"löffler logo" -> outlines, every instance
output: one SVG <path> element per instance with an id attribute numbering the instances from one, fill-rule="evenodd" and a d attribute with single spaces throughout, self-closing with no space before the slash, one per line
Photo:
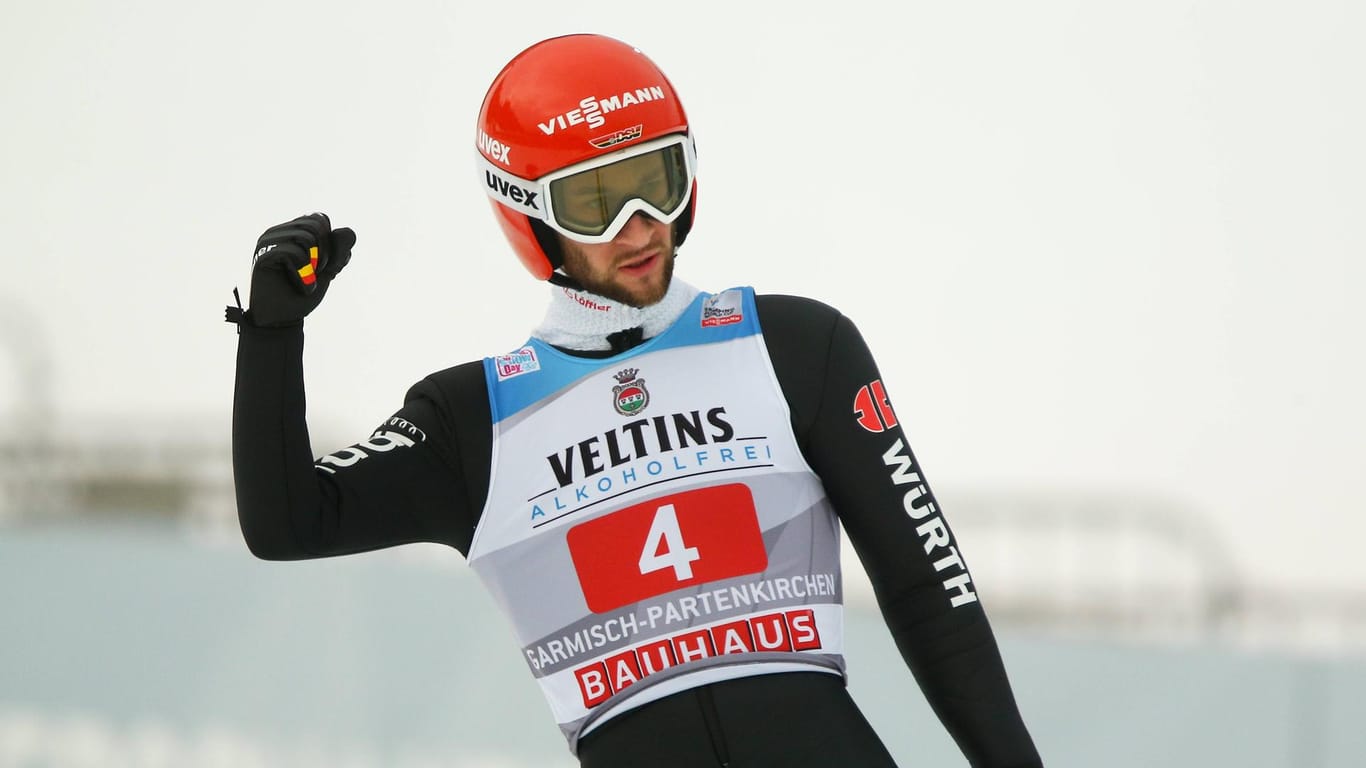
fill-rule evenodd
<path id="1" fill-rule="evenodd" d="M 855 397 L 853 408 L 858 424 L 868 432 L 879 433 L 896 426 L 898 422 L 885 392 L 882 382 L 878 379 L 860 388 Z"/>
<path id="2" fill-rule="evenodd" d="M 611 304 L 606 304 L 600 303 L 588 297 L 578 293 L 568 288 L 562 288 L 563 294 L 580 305 L 588 309 L 604 313 L 611 312 L 612 308 Z"/>

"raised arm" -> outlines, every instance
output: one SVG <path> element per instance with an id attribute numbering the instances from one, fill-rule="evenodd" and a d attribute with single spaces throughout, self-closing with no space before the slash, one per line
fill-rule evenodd
<path id="1" fill-rule="evenodd" d="M 239 519 L 248 546 L 259 558 L 284 560 L 331 556 L 420 541 L 444 543 L 465 551 L 482 499 L 484 480 L 477 480 L 473 493 L 464 480 L 468 471 L 478 471 L 480 441 L 487 442 L 487 398 L 469 383 L 476 372 L 458 368 L 430 377 L 411 389 L 403 407 L 366 439 L 315 460 L 306 423 L 303 363 L 303 317 L 311 311 L 348 258 L 354 237 L 349 230 L 332 230 L 325 216 L 314 214 L 268 230 L 259 244 L 253 271 L 250 308 L 234 318 L 240 326 L 233 414 L 233 464 Z M 455 432 L 457 422 L 470 434 L 463 447 Z"/>

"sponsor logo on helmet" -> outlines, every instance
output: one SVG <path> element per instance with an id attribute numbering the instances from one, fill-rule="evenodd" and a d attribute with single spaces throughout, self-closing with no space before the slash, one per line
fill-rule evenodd
<path id="1" fill-rule="evenodd" d="M 508 354 L 495 357 L 494 364 L 499 382 L 501 381 L 540 370 L 540 365 L 534 349 L 528 346 Z"/>
<path id="2" fill-rule="evenodd" d="M 522 186 L 516 181 L 511 178 L 500 175 L 491 170 L 485 170 L 485 179 L 490 190 L 496 193 L 506 202 L 532 210 L 541 212 L 536 199 L 540 192 Z"/>
<path id="3" fill-rule="evenodd" d="M 637 123 L 637 125 L 599 137 L 589 139 L 589 143 L 596 148 L 603 149 L 619 144 L 635 140 L 640 138 L 643 132 L 643 125 Z"/>
<path id="4" fill-rule="evenodd" d="M 613 387 L 614 407 L 617 412 L 625 416 L 631 416 L 642 412 L 649 403 L 649 394 L 645 387 L 645 380 L 637 378 L 638 369 L 629 368 L 612 375 L 619 383 Z"/>
<path id="5" fill-rule="evenodd" d="M 702 306 L 701 327 L 712 327 L 728 325 L 741 322 L 743 318 L 741 306 L 742 298 L 738 291 L 728 291 L 705 299 Z"/>
<path id="6" fill-rule="evenodd" d="M 548 136 L 574 125 L 585 124 L 594 129 L 602 126 L 605 122 L 604 114 L 642 103 L 664 100 L 666 96 L 662 86 L 655 85 L 624 92 L 601 99 L 595 96 L 588 96 L 580 100 L 578 108 L 563 113 L 537 124 L 541 131 Z"/>
<path id="7" fill-rule="evenodd" d="M 493 138 L 483 131 L 480 131 L 477 138 L 477 148 L 492 161 L 501 163 L 506 166 L 510 166 L 509 156 L 511 147 Z"/>

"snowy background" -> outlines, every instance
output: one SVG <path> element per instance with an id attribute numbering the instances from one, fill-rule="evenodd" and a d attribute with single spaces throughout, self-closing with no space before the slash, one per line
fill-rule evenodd
<path id="1" fill-rule="evenodd" d="M 573 3 L 460 3 L 204 2 L 57 0 L 0 7 L 0 318 L 51 359 L 50 417 L 67 434 L 111 418 L 158 422 L 227 435 L 235 338 L 220 316 L 264 226 L 318 209 L 360 234 L 354 261 L 309 325 L 308 369 L 313 422 L 349 444 L 397 407 L 407 386 L 431 370 L 515 347 L 540 317 L 546 289 L 525 276 L 500 237 L 474 174 L 473 123 L 485 87 L 507 58 L 543 36 L 594 29 L 633 42 L 665 68 L 683 96 L 698 137 L 702 175 L 697 230 L 681 256 L 679 275 L 709 290 L 736 284 L 813 296 L 843 309 L 864 330 L 931 479 L 945 496 L 958 487 L 1121 489 L 1159 496 L 1199 510 L 1233 545 L 1240 571 L 1256 581 L 1307 588 L 1366 584 L 1366 559 L 1356 555 L 1366 524 L 1366 380 L 1363 221 L 1366 169 L 1366 6 L 1352 1 L 1103 3 L 1057 0 L 1030 3 L 642 4 L 616 14 Z M 26 408 L 16 364 L 0 353 L 0 413 Z"/>
<path id="2" fill-rule="evenodd" d="M 245 289 L 254 239 L 265 226 L 317 209 L 359 233 L 355 258 L 308 323 L 307 376 L 317 454 L 362 438 L 399 405 L 407 386 L 432 370 L 517 347 L 540 318 L 548 289 L 527 277 L 499 235 L 474 171 L 474 119 L 486 86 L 508 58 L 544 36 L 597 30 L 636 44 L 666 71 L 683 96 L 698 139 L 701 181 L 697 225 L 680 257 L 679 276 L 707 290 L 740 284 L 823 299 L 856 320 L 878 359 L 899 415 L 948 515 L 972 496 L 1140 498 L 1181 511 L 1219 543 L 1241 583 L 1308 600 L 1324 594 L 1361 594 L 1366 575 L 1360 544 L 1366 533 L 1366 381 L 1363 220 L 1366 203 L 1366 5 L 1348 0 L 1260 1 L 876 3 L 502 4 L 397 0 L 385 5 L 298 0 L 0 3 L 0 421 L 9 433 L 102 437 L 112 433 L 180 433 L 227 445 L 236 337 L 221 315 L 235 285 Z M 6 582 L 32 575 L 14 569 L 35 559 L 0 561 Z"/>

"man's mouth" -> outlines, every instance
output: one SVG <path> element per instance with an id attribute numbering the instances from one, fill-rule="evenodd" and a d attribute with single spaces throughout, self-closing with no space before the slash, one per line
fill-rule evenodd
<path id="1" fill-rule="evenodd" d="M 634 276 L 640 275 L 647 272 L 652 268 L 658 257 L 658 251 L 651 250 L 642 255 L 635 257 L 619 265 L 618 269 L 622 272 Z"/>

